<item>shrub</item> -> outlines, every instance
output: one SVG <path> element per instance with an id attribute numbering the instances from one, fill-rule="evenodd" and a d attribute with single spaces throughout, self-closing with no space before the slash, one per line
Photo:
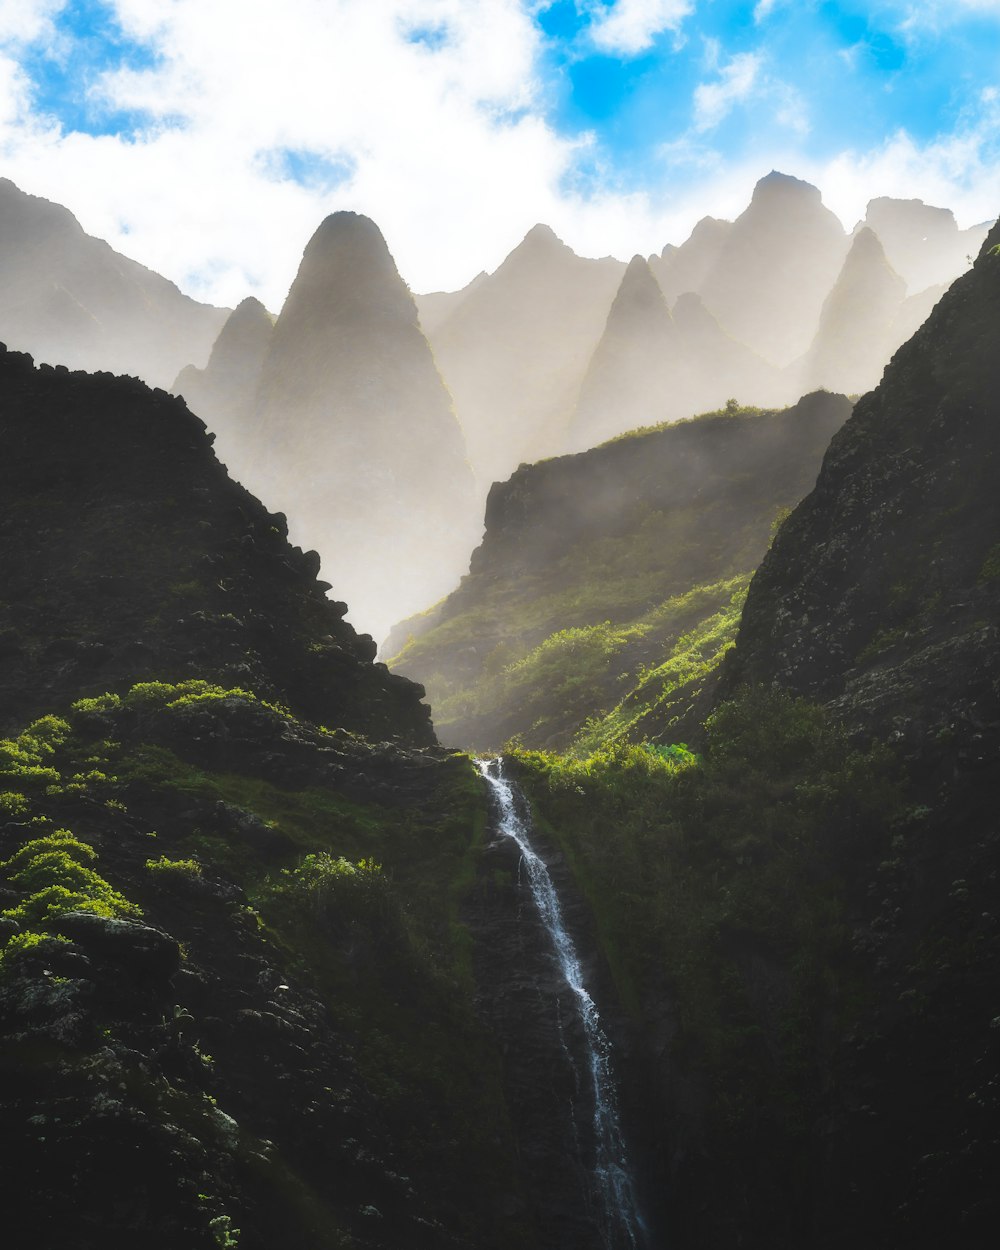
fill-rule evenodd
<path id="1" fill-rule="evenodd" d="M 157 859 L 150 859 L 145 862 L 146 869 L 158 879 L 165 880 L 190 880 L 202 877 L 202 867 L 200 863 L 193 859 L 172 860 L 165 856 L 161 856 Z"/>

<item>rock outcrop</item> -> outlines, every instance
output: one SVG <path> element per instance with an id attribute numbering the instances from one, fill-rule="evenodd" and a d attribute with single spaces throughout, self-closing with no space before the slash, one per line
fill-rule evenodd
<path id="1" fill-rule="evenodd" d="M 522 467 L 506 482 L 493 485 L 487 505 L 485 535 L 458 590 L 422 618 L 401 624 L 385 646 L 394 667 L 428 686 L 442 741 L 493 749 L 517 732 L 531 745 L 564 745 L 583 722 L 621 699 L 623 674 L 662 660 L 663 648 L 696 624 L 705 605 L 690 603 L 659 618 L 664 602 L 711 584 L 711 612 L 730 600 L 735 588 L 717 585 L 751 571 L 764 553 L 776 515 L 809 491 L 829 439 L 851 410 L 845 397 L 817 392 L 787 410 L 716 413 L 623 438 L 587 452 Z M 535 685 L 508 681 L 503 670 L 533 653 L 539 662 Z M 587 628 L 593 628 L 597 657 L 587 656 Z M 623 630 L 621 637 L 601 640 L 603 627 Z"/>
<path id="2" fill-rule="evenodd" d="M 186 363 L 204 363 L 229 311 L 195 302 L 164 277 L 112 250 L 105 241 L 87 235 L 72 214 L 62 206 L 22 192 L 9 179 L 0 179 L 0 339 L 40 360 L 77 369 L 102 370 L 135 375 L 153 385 L 167 386 Z"/>

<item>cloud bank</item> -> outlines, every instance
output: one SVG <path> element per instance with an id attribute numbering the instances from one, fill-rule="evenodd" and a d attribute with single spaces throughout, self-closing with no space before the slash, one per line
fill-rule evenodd
<path id="1" fill-rule="evenodd" d="M 626 178 L 614 149 L 585 119 L 568 122 L 558 108 L 570 70 L 553 64 L 556 37 L 542 23 L 552 5 L 526 0 L 239 0 L 89 0 L 4 0 L 0 5 L 0 172 L 27 190 L 70 206 L 87 229 L 203 298 L 232 305 L 250 292 L 277 310 L 294 275 L 302 247 L 324 215 L 344 207 L 370 214 L 384 231 L 404 276 L 416 290 L 458 287 L 483 267 L 493 268 L 536 220 L 546 221 L 579 252 L 623 256 L 682 241 L 699 215 L 734 215 L 746 205 L 755 180 L 774 166 L 816 182 L 849 227 L 872 194 L 912 195 L 950 205 L 966 223 L 995 214 L 1000 204 L 996 151 L 997 100 L 986 82 L 975 104 L 923 141 L 898 126 L 861 150 L 849 142 L 819 157 L 805 149 L 810 104 L 801 88 L 774 75 L 765 44 L 736 48 L 717 30 L 714 64 L 706 74 L 698 23 L 721 10 L 680 0 L 580 0 L 578 40 L 598 62 L 662 75 L 686 121 L 670 130 L 646 116 L 650 136 Z M 762 40 L 796 8 L 762 0 L 751 35 Z M 750 118 L 752 134 L 724 142 L 725 133 Z M 966 9 L 996 10 L 987 0 L 967 0 Z"/>

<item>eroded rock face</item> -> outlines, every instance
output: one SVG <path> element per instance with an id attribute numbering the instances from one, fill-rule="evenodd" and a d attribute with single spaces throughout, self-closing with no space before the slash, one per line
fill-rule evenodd
<path id="1" fill-rule="evenodd" d="M 30 357 L 6 351 L 0 354 L 4 454 L 0 462 L 4 514 L 0 522 L 0 725 L 7 730 L 82 696 L 122 690 L 137 681 L 202 677 L 271 697 L 316 721 L 423 744 L 434 740 L 419 689 L 373 664 L 375 644 L 343 621 L 346 605 L 326 598 L 327 583 L 318 581 L 319 557 L 288 544 L 284 516 L 272 514 L 230 478 L 214 456 L 203 423 L 179 400 L 129 379 L 33 367 Z"/>

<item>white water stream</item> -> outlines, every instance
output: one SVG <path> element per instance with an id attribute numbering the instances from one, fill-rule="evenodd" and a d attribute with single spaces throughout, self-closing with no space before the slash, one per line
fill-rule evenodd
<path id="1" fill-rule="evenodd" d="M 564 923 L 559 900 L 546 866 L 530 844 L 529 830 L 518 813 L 512 785 L 503 775 L 501 758 L 477 761 L 478 769 L 491 788 L 499 810 L 499 833 L 514 840 L 520 851 L 534 902 L 553 944 L 560 971 L 573 996 L 585 1035 L 593 1108 L 595 1214 L 606 1250 L 638 1250 L 644 1244 L 643 1225 L 638 1213 L 632 1177 L 621 1129 L 611 1062 L 611 1045 L 602 1027 L 596 1006 L 584 984 L 579 956 Z"/>

